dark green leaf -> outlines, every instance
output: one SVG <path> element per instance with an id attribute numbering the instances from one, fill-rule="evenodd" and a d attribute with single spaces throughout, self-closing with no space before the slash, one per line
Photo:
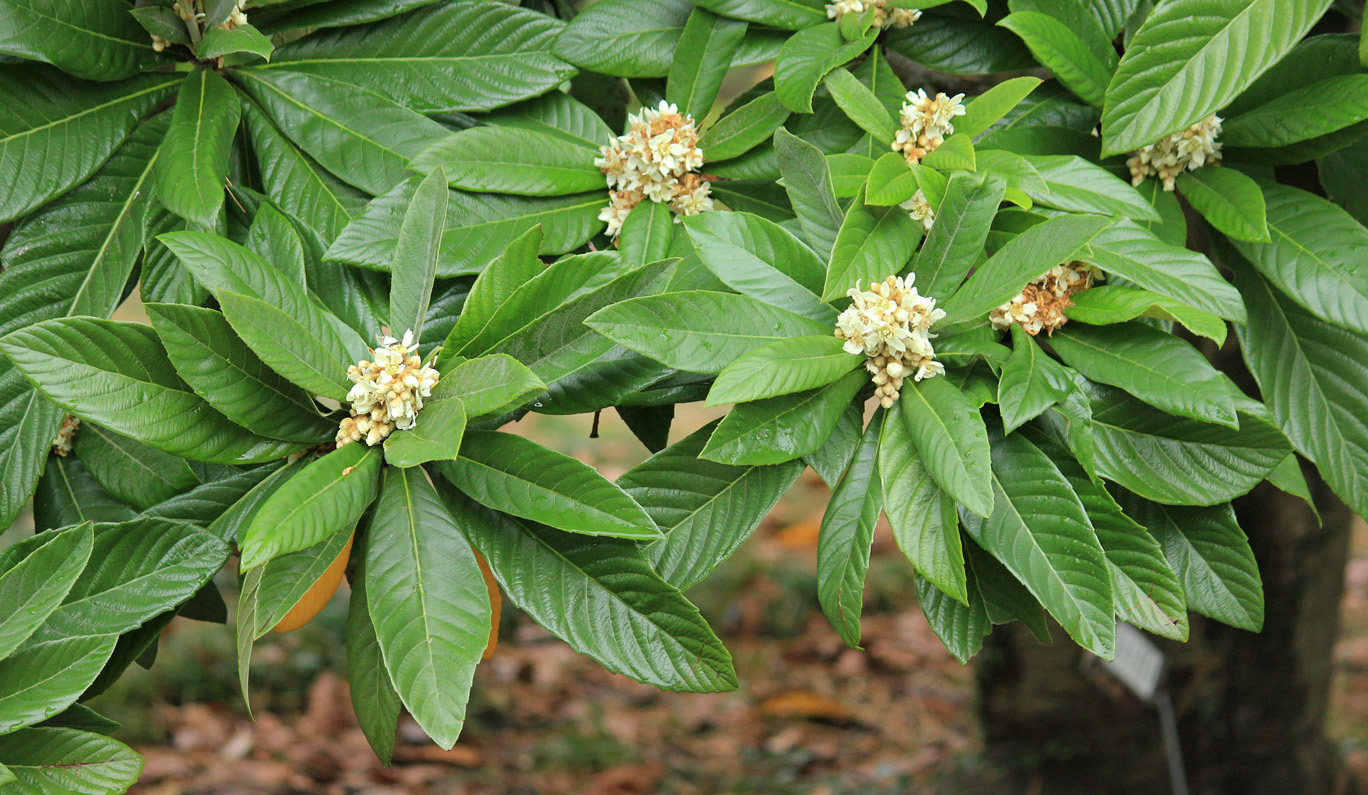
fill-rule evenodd
<path id="1" fill-rule="evenodd" d="M 348 609 L 345 635 L 349 694 L 357 721 L 372 748 L 383 764 L 390 765 L 401 703 L 387 670 L 371 616 L 366 588 L 365 555 L 358 555 Z"/>
<path id="2" fill-rule="evenodd" d="M 905 422 L 899 415 L 891 414 L 883 426 L 878 455 L 878 465 L 884 510 L 898 545 L 919 574 L 943 593 L 970 607 L 975 596 L 969 593 L 955 501 L 938 486 L 928 473 Z"/>
<path id="3" fill-rule="evenodd" d="M 65 598 L 89 560 L 93 544 L 93 532 L 88 522 L 64 531 L 45 534 L 43 542 L 0 576 L 0 636 L 0 660 L 6 658 L 38 628 Z M 85 689 L 83 683 L 77 690 Z"/>
<path id="4" fill-rule="evenodd" d="M 861 387 L 867 382 L 867 374 L 856 371 L 848 374 L 838 381 L 823 388 L 739 405 L 731 410 L 714 432 L 700 457 L 719 462 L 738 465 L 779 464 L 818 451 L 826 443 L 845 410 Z"/>
<path id="5" fill-rule="evenodd" d="M 129 77 L 158 60 L 149 36 L 132 17 L 123 3 L 88 2 L 84 0 L 3 0 L 0 4 L 0 53 L 47 62 L 77 77 L 93 81 L 111 81 Z"/>
<path id="6" fill-rule="evenodd" d="M 70 793 L 74 795 L 106 795 L 125 791 L 136 782 L 143 767 L 142 758 L 126 745 L 98 734 L 66 728 L 29 728 L 6 736 L 4 747 L 0 751 L 0 761 L 16 779 L 13 790 L 20 795 L 43 795 L 54 792 Z"/>
<path id="7" fill-rule="evenodd" d="M 439 140 L 416 154 L 409 165 L 413 170 L 424 174 L 434 168 L 445 169 L 451 187 L 481 193 L 497 193 L 539 196 L 565 195 L 600 189 L 605 185 L 603 173 L 595 166 L 593 152 L 561 138 L 525 129 L 482 126 L 460 132 Z"/>
<path id="8" fill-rule="evenodd" d="M 446 214 L 448 197 L 443 170 L 440 166 L 425 177 L 416 190 L 401 225 L 391 266 L 390 315 L 391 328 L 398 334 L 401 330 L 412 331 L 415 340 L 420 339 L 424 321 L 427 315 L 436 273 L 443 219 Z"/>
<path id="9" fill-rule="evenodd" d="M 724 368 L 708 394 L 706 405 L 759 400 L 823 387 L 837 380 L 864 362 L 863 354 L 849 354 L 843 347 L 844 340 L 828 334 L 778 340 L 741 355 Z"/>
<path id="10" fill-rule="evenodd" d="M 1044 353 L 1034 339 L 1016 323 L 1011 326 L 1012 353 L 1003 364 L 998 391 L 998 400 L 1005 432 L 1010 434 L 1021 425 L 1063 400 L 1074 387 L 1067 369 Z"/>
<path id="11" fill-rule="evenodd" d="M 868 567 L 874 531 L 883 507 L 883 497 L 880 483 L 879 452 L 881 432 L 888 414 L 882 411 L 871 422 L 844 477 L 834 491 L 822 519 L 817 546 L 817 588 L 819 600 L 828 619 L 848 646 L 859 649 L 860 625 L 865 577 Z M 891 421 L 898 422 L 896 415 Z"/>
<path id="12" fill-rule="evenodd" d="M 990 454 L 986 427 L 976 408 L 964 394 L 943 378 L 929 378 L 924 381 L 905 381 L 898 401 L 901 417 L 910 438 L 932 480 L 956 500 L 982 517 L 993 513 L 993 487 L 989 464 Z"/>

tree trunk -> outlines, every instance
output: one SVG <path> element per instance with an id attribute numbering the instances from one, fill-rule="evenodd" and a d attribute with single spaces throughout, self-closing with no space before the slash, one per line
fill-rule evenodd
<path id="1" fill-rule="evenodd" d="M 1266 620 L 1261 634 L 1239 631 L 1193 615 L 1191 638 L 1188 644 L 1159 641 L 1168 659 L 1167 687 L 1174 704 L 1192 793 L 1307 795 L 1356 791 L 1324 729 L 1352 514 L 1312 472 L 1307 472 L 1325 523 L 1320 527 L 1304 502 L 1264 484 L 1235 505 L 1241 524 L 1250 537 L 1266 595 Z M 1043 792 L 1163 793 L 1169 791 L 1167 767 L 1156 711 L 1128 693 L 1100 667 L 1084 671 L 1083 654 L 1054 626 L 1055 643 L 1041 646 L 1017 625 L 999 628 L 986 644 L 978 671 L 980 707 L 988 753 L 1000 762 L 1024 771 L 1033 788 Z"/>

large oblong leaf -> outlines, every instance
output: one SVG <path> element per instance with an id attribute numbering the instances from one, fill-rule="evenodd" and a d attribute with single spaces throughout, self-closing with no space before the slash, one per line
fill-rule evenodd
<path id="1" fill-rule="evenodd" d="M 390 764 L 401 703 L 387 670 L 371 616 L 366 585 L 365 556 L 359 554 L 349 602 L 345 636 L 349 695 L 357 721 L 371 746 L 382 763 Z"/>
<path id="2" fill-rule="evenodd" d="M 952 497 L 975 513 L 985 517 L 992 513 L 994 500 L 988 437 L 984 421 L 969 398 L 944 378 L 931 378 L 918 382 L 905 382 L 898 401 L 902 421 L 928 472 L 934 481 Z"/>
<path id="3" fill-rule="evenodd" d="M 0 576 L 0 639 L 0 659 L 4 659 L 31 635 L 65 597 L 88 562 L 93 544 L 93 532 L 90 523 L 84 523 L 68 530 L 52 534 L 38 547 Z"/>
<path id="4" fill-rule="evenodd" d="M 852 354 L 844 350 L 844 340 L 828 334 L 782 339 L 743 354 L 723 369 L 708 394 L 706 405 L 759 400 L 819 388 L 836 381 L 863 363 L 866 358 L 861 354 Z"/>
<path id="5" fill-rule="evenodd" d="M 307 548 L 324 539 L 352 527 L 375 498 L 381 464 L 381 452 L 358 441 L 337 449 L 308 465 L 273 492 L 257 510 L 241 534 L 241 567 L 245 572 L 280 555 Z"/>
<path id="6" fill-rule="evenodd" d="M 674 587 L 660 578 L 635 543 L 627 539 L 593 538 L 563 532 L 484 509 L 451 489 L 442 492 L 467 538 L 488 563 L 508 599 L 575 649 L 598 660 L 609 670 L 665 689 L 692 692 L 719 692 L 734 689 L 738 683 L 730 655 L 695 607 Z"/>
<path id="7" fill-rule="evenodd" d="M 239 339 L 226 319 L 218 312 L 193 306 L 166 304 L 145 304 L 146 309 L 178 374 L 216 409 L 247 429 L 265 436 L 292 441 L 316 442 L 325 440 L 336 428 L 318 415 L 318 410 L 303 391 L 268 368 L 246 343 Z"/>
<path id="8" fill-rule="evenodd" d="M 1117 58 L 1112 53 L 1109 62 L 1101 59 L 1088 46 L 1080 35 L 1062 21 L 1047 14 L 1036 11 L 1015 11 L 997 23 L 1017 34 L 1031 50 L 1033 55 L 1056 76 L 1058 80 L 1091 105 L 1102 107 L 1106 90 Z"/>
<path id="9" fill-rule="evenodd" d="M 898 545 L 922 578 L 938 591 L 970 607 L 975 596 L 969 592 L 955 503 L 929 476 L 904 421 L 894 414 L 884 424 L 878 452 L 878 466 L 883 497 L 883 509 Z"/>
<path id="10" fill-rule="evenodd" d="M 440 140 L 416 154 L 409 165 L 414 170 L 424 174 L 437 166 L 444 169 L 451 187 L 475 192 L 547 196 L 573 194 L 602 188 L 605 184 L 604 175 L 594 164 L 593 153 L 585 148 L 544 133 L 523 129 L 483 126 L 459 132 Z"/>
<path id="11" fill-rule="evenodd" d="M 518 516 L 542 522 L 570 532 L 638 539 L 657 539 L 661 534 L 648 514 L 615 484 L 584 463 L 519 436 L 495 431 L 469 431 L 462 444 L 459 459 L 438 463 L 438 469 L 467 495 L 486 506 Z"/>
<path id="12" fill-rule="evenodd" d="M 158 58 L 146 33 L 123 5 L 81 0 L 5 0 L 0 5 L 0 53 L 48 62 L 72 75 L 92 81 L 110 81 L 129 77 Z"/>
<path id="13" fill-rule="evenodd" d="M 96 677 L 113 651 L 118 638 L 115 634 L 96 635 L 42 640 L 29 644 L 0 662 L 0 732 L 8 733 L 25 726 L 35 724 L 61 712 L 73 703 Z"/>
<path id="14" fill-rule="evenodd" d="M 714 429 L 714 422 L 632 468 L 616 482 L 649 513 L 665 536 L 644 546 L 643 551 L 663 579 L 681 590 L 691 588 L 736 551 L 801 474 L 804 465 L 796 461 L 775 466 L 729 465 L 698 458 Z"/>
<path id="15" fill-rule="evenodd" d="M 850 205 L 835 239 L 821 296 L 822 300 L 829 301 L 844 297 L 850 288 L 865 289 L 869 283 L 881 281 L 889 275 L 900 272 L 915 252 L 921 235 L 920 225 L 901 207 L 881 207 L 865 204 L 865 193 L 862 188 Z"/>
<path id="16" fill-rule="evenodd" d="M 564 26 L 553 17 L 501 3 L 459 2 L 438 4 L 374 24 L 322 31 L 275 50 L 272 63 L 249 71 L 288 71 L 316 74 L 367 89 L 383 85 L 385 95 L 404 106 L 420 112 L 472 111 L 488 110 L 547 92 L 575 73 L 575 69 L 550 52 Z"/>
<path id="17" fill-rule="evenodd" d="M 1150 13 L 1131 40 L 1107 91 L 1102 124 L 1104 155 L 1118 154 L 1146 145 L 1193 124 L 1225 106 L 1300 41 L 1330 5 L 1331 0 L 1168 0 Z"/>
<path id="18" fill-rule="evenodd" d="M 366 602 L 384 662 L 398 695 L 418 723 L 441 748 L 451 749 L 460 735 L 473 674 L 489 639 L 490 599 L 476 559 L 455 520 L 420 469 L 389 469 L 369 530 L 365 571 Z"/>
<path id="19" fill-rule="evenodd" d="M 54 402 L 77 415 L 169 453 L 217 463 L 249 463 L 269 460 L 288 454 L 299 445 L 259 437 L 234 424 L 188 388 L 177 375 L 151 328 L 144 325 L 75 317 L 45 321 L 0 338 L 0 349 Z"/>
<path id="20" fill-rule="evenodd" d="M 779 308 L 746 295 L 708 291 L 685 291 L 629 299 L 601 309 L 585 321 L 591 328 L 624 346 L 640 352 L 676 369 L 704 373 L 719 372 L 742 355 L 781 339 L 820 334 L 830 329 L 826 324 Z"/>
<path id="21" fill-rule="evenodd" d="M 1127 221 L 1119 221 L 1099 233 L 1091 242 L 1085 259 L 1109 273 L 1120 276 L 1146 289 L 1226 319 L 1243 322 L 1246 316 L 1239 294 L 1204 255 L 1166 242 L 1137 224 Z"/>
<path id="22" fill-rule="evenodd" d="M 136 782 L 143 767 L 142 757 L 122 743 L 96 733 L 66 728 L 38 727 L 22 730 L 6 736 L 4 744 L 0 748 L 0 761 L 16 779 L 11 786 L 16 795 L 47 795 L 54 792 L 70 793 L 74 795 L 107 795 L 124 792 Z"/>
<path id="23" fill-rule="evenodd" d="M 1323 320 L 1360 333 L 1368 333 L 1368 268 L 1359 253 L 1368 248 L 1368 230 L 1337 205 L 1299 189 L 1270 183 L 1260 183 L 1267 206 L 1267 219 L 1271 243 L 1257 243 L 1234 239 L 1232 243 L 1260 273 L 1289 297 Z"/>
<path id="24" fill-rule="evenodd" d="M 868 568 L 875 527 L 883 509 L 879 449 L 883 426 L 886 421 L 900 422 L 897 416 L 881 410 L 870 423 L 843 478 L 834 490 L 821 522 L 817 546 L 817 589 L 819 601 L 827 618 L 848 646 L 858 648 L 861 635 L 860 618 L 862 610 L 865 579 Z"/>
<path id="25" fill-rule="evenodd" d="M 700 457 L 719 462 L 737 465 L 779 464 L 816 452 L 826 444 L 845 410 L 862 386 L 867 382 L 865 372 L 850 372 L 835 382 L 819 389 L 741 404 L 732 409 L 713 433 Z"/>
<path id="26" fill-rule="evenodd" d="M 1080 646 L 1108 660 L 1113 656 L 1115 627 L 1110 575 L 1102 548 L 1082 506 L 1066 479 L 1044 453 L 1020 434 L 1012 434 L 994 442 L 992 454 L 992 485 L 996 501 L 991 516 L 983 520 L 967 515 L 966 527 L 970 535 L 1019 579 Z"/>
<path id="27" fill-rule="evenodd" d="M 201 226 L 215 228 L 224 200 L 224 182 L 228 171 L 230 150 L 240 119 L 240 106 L 232 87 L 214 71 L 198 68 L 181 84 L 171 122 L 160 150 L 154 176 L 158 199 L 168 210 Z"/>
<path id="28" fill-rule="evenodd" d="M 670 70 L 676 44 L 693 9 L 687 0 L 601 0 L 577 14 L 556 40 L 554 50 L 556 55 L 580 67 L 619 77 L 665 77 Z"/>

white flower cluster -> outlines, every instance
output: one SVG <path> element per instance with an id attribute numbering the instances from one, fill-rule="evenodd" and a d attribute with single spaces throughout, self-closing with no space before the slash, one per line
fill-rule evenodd
<path id="1" fill-rule="evenodd" d="M 51 444 L 52 452 L 63 457 L 72 452 L 75 435 L 79 428 L 80 420 L 70 414 L 66 414 L 58 431 Z"/>
<path id="2" fill-rule="evenodd" d="M 953 118 L 966 114 L 962 93 L 951 97 L 939 92 L 932 99 L 923 88 L 915 92 L 908 92 L 900 113 L 901 129 L 897 132 L 892 147 L 893 151 L 902 153 L 908 163 L 918 163 L 929 153 L 939 147 L 945 138 L 954 132 Z"/>
<path id="3" fill-rule="evenodd" d="M 900 204 L 900 207 L 908 211 L 911 218 L 921 223 L 924 233 L 929 233 L 934 225 L 936 219 L 934 210 L 922 190 L 918 189 L 910 199 Z"/>
<path id="4" fill-rule="evenodd" d="M 1096 267 L 1083 262 L 1077 261 L 1053 267 L 1050 271 L 1026 285 L 1018 295 L 990 312 L 989 319 L 994 329 L 1001 331 L 1016 323 L 1034 337 L 1044 330 L 1050 333 L 1067 323 L 1066 308 L 1072 305 L 1072 295 L 1089 288 L 1104 277 Z"/>
<path id="5" fill-rule="evenodd" d="M 692 115 L 679 113 L 675 105 L 661 101 L 657 108 L 646 108 L 628 117 L 629 131 L 601 148 L 601 156 L 594 162 L 606 176 L 610 192 L 610 204 L 600 212 L 599 219 L 607 222 L 609 236 L 616 238 L 628 213 L 643 200 L 668 203 L 677 215 L 691 216 L 713 209 L 708 181 L 696 172 L 704 163 L 703 151 L 698 147 L 698 133 Z"/>
<path id="6" fill-rule="evenodd" d="M 1200 122 L 1168 136 L 1153 144 L 1140 148 L 1127 162 L 1132 178 L 1133 185 L 1139 186 L 1147 177 L 1156 176 L 1161 180 L 1166 191 L 1173 192 L 1176 178 L 1185 170 L 1194 170 L 1210 162 L 1219 162 L 1221 158 L 1221 144 L 1216 139 L 1221 132 L 1222 120 L 1219 116 L 1211 115 Z"/>
<path id="7" fill-rule="evenodd" d="M 944 366 L 934 358 L 935 354 L 930 340 L 937 335 L 930 332 L 931 326 L 946 314 L 936 307 L 934 298 L 919 295 L 910 277 L 889 276 L 884 282 L 872 283 L 866 292 L 853 287 L 848 293 L 853 302 L 838 318 L 834 335 L 845 340 L 844 350 L 853 354 L 864 354 L 868 359 L 865 364 L 876 387 L 875 395 L 883 407 L 888 408 L 896 401 L 905 378 L 911 376 L 917 381 L 944 374 Z"/>
<path id="8" fill-rule="evenodd" d="M 354 385 L 346 396 L 351 403 L 351 416 L 341 422 L 335 441 L 339 447 L 363 439 L 367 445 L 373 446 L 383 441 L 396 429 L 405 430 L 415 427 L 417 414 L 423 407 L 423 398 L 429 396 L 440 377 L 439 373 L 419 358 L 412 332 L 408 330 L 400 341 L 386 335 L 380 338 L 381 347 L 372 350 L 374 361 L 362 361 L 348 368 L 347 375 Z"/>
<path id="9" fill-rule="evenodd" d="M 909 27 L 921 17 L 921 11 L 916 9 L 886 8 L 887 0 L 837 0 L 826 5 L 826 12 L 829 19 L 838 20 L 847 14 L 863 14 L 870 7 L 874 7 L 874 26 L 884 29 Z"/>

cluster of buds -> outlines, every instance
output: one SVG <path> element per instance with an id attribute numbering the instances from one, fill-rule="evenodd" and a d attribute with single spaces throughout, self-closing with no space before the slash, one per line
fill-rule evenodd
<path id="1" fill-rule="evenodd" d="M 698 146 L 698 134 L 693 116 L 679 113 L 675 105 L 661 100 L 657 108 L 646 108 L 628 117 L 629 131 L 601 148 L 601 155 L 594 163 L 607 177 L 611 203 L 599 214 L 599 219 L 607 222 L 609 235 L 616 238 L 628 213 L 642 201 L 667 202 L 676 215 L 692 216 L 712 209 L 713 203 L 707 179 L 696 172 L 704 163 L 703 152 Z"/>
<path id="2" fill-rule="evenodd" d="M 175 0 L 173 8 L 178 16 L 189 26 L 195 26 L 197 30 L 206 16 L 202 8 L 202 0 Z M 246 0 L 236 0 L 235 4 L 226 20 L 217 27 L 221 29 L 230 30 L 247 24 L 247 16 L 243 7 Z M 152 44 L 154 51 L 161 52 L 171 46 L 171 42 L 155 34 L 151 34 Z"/>
<path id="3" fill-rule="evenodd" d="M 886 8 L 888 0 L 837 0 L 826 5 L 826 12 L 829 19 L 838 20 L 848 14 L 863 15 L 871 6 L 874 10 L 874 25 L 880 29 L 909 27 L 919 19 L 922 12 L 916 9 L 894 8 Z"/>
<path id="4" fill-rule="evenodd" d="M 844 349 L 849 353 L 867 356 L 866 366 L 876 387 L 875 395 L 884 408 L 890 408 L 897 399 L 904 381 L 909 375 L 917 381 L 944 374 L 944 366 L 936 360 L 931 341 L 936 335 L 930 332 L 931 326 L 946 314 L 936 307 L 934 298 L 919 295 L 910 277 L 889 276 L 885 281 L 872 283 L 866 292 L 853 287 L 848 294 L 853 303 L 837 318 L 835 335 L 845 340 Z"/>
<path id="5" fill-rule="evenodd" d="M 929 234 L 935 222 L 935 212 L 922 190 L 918 189 L 910 199 L 900 204 L 901 208 L 907 210 L 911 218 L 920 222 L 924 232 Z"/>
<path id="6" fill-rule="evenodd" d="M 51 444 L 52 452 L 60 456 L 65 457 L 72 452 L 76 433 L 79 428 L 80 420 L 70 414 L 66 414 L 58 431 Z"/>
<path id="7" fill-rule="evenodd" d="M 383 441 L 395 430 L 406 430 L 415 427 L 417 413 L 423 408 L 423 398 L 430 395 L 440 376 L 437 371 L 419 357 L 412 332 L 408 330 L 400 341 L 386 335 L 380 338 L 381 347 L 372 350 L 373 361 L 362 361 L 348 368 L 347 375 L 354 384 L 346 397 L 351 403 L 351 416 L 342 421 L 335 441 L 339 447 L 354 441 L 364 440 L 367 445 L 373 446 Z"/>
<path id="8" fill-rule="evenodd" d="M 892 147 L 893 151 L 901 153 L 909 163 L 916 164 L 932 151 L 939 147 L 946 137 L 954 132 L 953 118 L 966 114 L 962 93 L 951 97 L 939 92 L 932 99 L 922 88 L 915 92 L 908 92 L 900 113 L 901 128 L 896 134 Z"/>
<path id="9" fill-rule="evenodd" d="M 1066 309 L 1073 304 L 1071 296 L 1090 287 L 1103 278 L 1101 272 L 1094 266 L 1080 261 L 1054 266 L 1050 271 L 1026 285 L 1018 295 L 990 312 L 989 319 L 994 329 L 1001 331 L 1016 323 L 1033 337 L 1043 331 L 1051 333 L 1067 322 Z"/>
<path id="10" fill-rule="evenodd" d="M 1209 162 L 1219 162 L 1221 158 L 1221 145 L 1216 139 L 1221 131 L 1222 121 L 1219 116 L 1211 115 L 1196 124 L 1168 136 L 1153 144 L 1140 148 L 1127 162 L 1132 178 L 1133 185 L 1139 186 L 1147 177 L 1156 176 L 1161 180 L 1165 191 L 1173 192 L 1176 178 L 1184 171 L 1197 169 Z"/>

